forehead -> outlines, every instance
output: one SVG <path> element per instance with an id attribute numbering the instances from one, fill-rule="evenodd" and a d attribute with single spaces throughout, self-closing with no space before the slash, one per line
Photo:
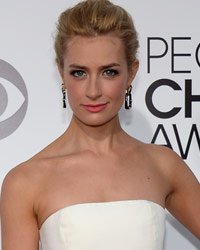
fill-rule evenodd
<path id="1" fill-rule="evenodd" d="M 125 58 L 125 51 L 124 46 L 122 40 L 115 35 L 108 34 L 106 35 L 100 35 L 92 37 L 79 36 L 75 36 L 68 41 L 67 44 L 65 53 L 64 58 L 64 63 L 69 64 L 73 63 L 77 63 L 81 65 L 87 65 L 104 64 L 108 63 L 113 62 L 123 63 L 126 59 Z"/>

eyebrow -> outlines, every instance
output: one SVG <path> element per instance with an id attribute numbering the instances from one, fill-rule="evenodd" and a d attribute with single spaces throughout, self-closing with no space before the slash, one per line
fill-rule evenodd
<path id="1" fill-rule="evenodd" d="M 101 70 L 109 68 L 116 66 L 120 66 L 120 64 L 116 63 L 109 63 L 111 64 L 101 66 L 100 69 L 103 69 Z M 83 66 L 75 64 L 73 64 L 69 65 L 70 68 L 74 68 L 85 69 L 89 69 L 85 66 Z"/>

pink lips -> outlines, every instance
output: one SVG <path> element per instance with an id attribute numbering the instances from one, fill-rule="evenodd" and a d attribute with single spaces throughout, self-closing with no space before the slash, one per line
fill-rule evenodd
<path id="1" fill-rule="evenodd" d="M 102 110 L 106 107 L 107 103 L 103 104 L 99 104 L 93 105 L 94 104 L 83 105 L 83 107 L 87 110 L 91 112 L 98 112 Z"/>

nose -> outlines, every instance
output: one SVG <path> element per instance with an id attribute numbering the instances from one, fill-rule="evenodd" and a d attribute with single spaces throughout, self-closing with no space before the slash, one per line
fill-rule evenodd
<path id="1" fill-rule="evenodd" d="M 100 83 L 97 77 L 95 76 L 93 77 L 92 77 L 88 80 L 88 84 L 86 92 L 86 96 L 91 99 L 94 100 L 95 100 L 102 96 L 102 93 Z"/>

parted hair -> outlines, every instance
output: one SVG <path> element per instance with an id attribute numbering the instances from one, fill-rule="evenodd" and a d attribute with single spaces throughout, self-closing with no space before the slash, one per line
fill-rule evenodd
<path id="1" fill-rule="evenodd" d="M 73 7 L 66 10 L 62 12 L 58 20 L 57 26 L 57 30 L 54 47 L 56 54 L 56 62 L 62 69 L 64 65 L 63 59 L 64 53 L 67 48 L 66 46 L 69 39 L 76 35 L 87 36 L 91 36 L 104 35 L 113 32 L 124 42 L 125 51 L 128 67 L 132 66 L 136 58 L 137 50 L 139 46 L 137 34 L 133 21 L 131 17 L 127 11 L 121 7 L 112 3 L 108 0 L 86 0 L 79 3 Z"/>

